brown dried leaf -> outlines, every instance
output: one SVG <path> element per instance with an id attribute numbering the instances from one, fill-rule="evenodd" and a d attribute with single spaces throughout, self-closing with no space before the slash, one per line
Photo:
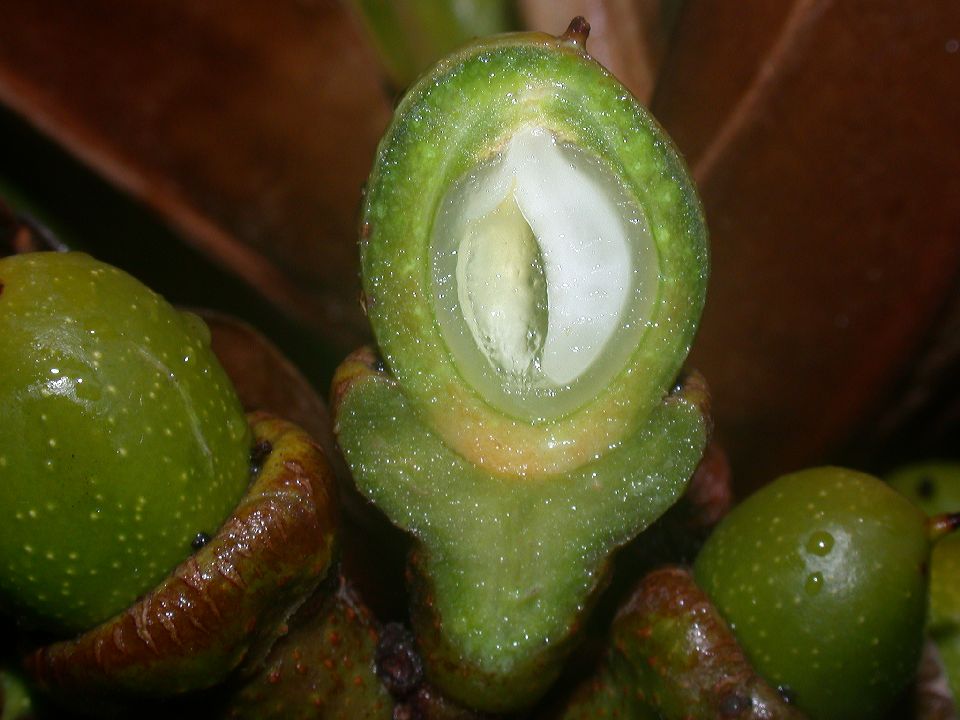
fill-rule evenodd
<path id="1" fill-rule="evenodd" d="M 702 193 L 713 240 L 713 270 L 708 304 L 692 360 L 711 379 L 718 427 L 744 490 L 784 471 L 834 456 L 856 433 L 868 432 L 877 409 L 895 401 L 895 381 L 923 354 L 941 308 L 957 291 L 960 262 L 956 231 L 960 224 L 960 142 L 960 104 L 955 99 L 957 56 L 945 29 L 957 20 L 953 0 L 934 0 L 919 7 L 891 0 L 870 1 L 795 0 L 789 3 L 754 3 L 748 13 L 738 4 L 707 0 L 686 4 L 652 108 L 689 158 Z M 948 364 L 956 369 L 960 354 L 955 352 Z"/>
<path id="2" fill-rule="evenodd" d="M 329 0 L 233 3 L 228 0 L 151 0 L 131 4 L 96 0 L 79 4 L 42 0 L 15 0 L 5 3 L 0 28 L 0 99 L 116 184 L 159 211 L 190 240 L 257 287 L 265 296 L 344 352 L 366 338 L 366 327 L 356 302 L 355 214 L 375 145 L 391 114 L 375 62 L 343 4 Z"/>

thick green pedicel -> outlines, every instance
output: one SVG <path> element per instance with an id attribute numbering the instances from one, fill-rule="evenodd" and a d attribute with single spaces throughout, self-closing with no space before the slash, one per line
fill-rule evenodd
<path id="1" fill-rule="evenodd" d="M 386 375 L 370 370 L 355 377 L 339 408 L 340 440 L 359 486 L 395 523 L 414 534 L 422 544 L 415 563 L 419 604 L 414 610 L 417 629 L 434 680 L 451 695 L 475 707 L 501 710 L 530 701 L 554 678 L 563 648 L 602 577 L 603 563 L 611 551 L 637 534 L 678 499 L 698 460 L 706 435 L 698 388 L 688 387 L 660 405 L 648 424 L 619 448 L 594 462 L 560 476 L 518 479 L 493 475 L 469 463 L 449 449 L 436 434 L 420 422 L 395 382 Z"/>
<path id="2" fill-rule="evenodd" d="M 706 230 L 692 182 L 670 141 L 641 105 L 583 49 L 587 26 L 578 19 L 561 39 L 541 34 L 508 35 L 476 43 L 442 61 L 409 91 L 382 141 L 367 190 L 360 238 L 365 302 L 387 369 L 363 351 L 346 362 L 334 380 L 338 436 L 360 490 L 420 541 L 412 559 L 414 621 L 430 678 L 450 696 L 481 710 L 506 711 L 529 705 L 551 684 L 602 579 L 609 553 L 644 529 L 678 498 L 701 456 L 708 435 L 703 382 L 694 376 L 671 392 L 690 345 L 703 304 L 707 272 Z"/>
<path id="3" fill-rule="evenodd" d="M 937 541 L 931 554 L 928 631 L 937 645 L 955 701 L 960 697 L 960 536 L 955 533 Z M 891 485 L 911 499 L 928 515 L 960 512 L 960 462 L 928 462 L 915 464 L 897 470 L 887 478 Z"/>
<path id="4" fill-rule="evenodd" d="M 248 486 L 249 428 L 231 385 L 210 350 L 208 329 L 195 316 L 179 312 L 129 275 L 82 254 L 41 253 L 0 259 L 0 461 L 0 604 L 44 627 L 69 633 L 87 629 L 121 611 L 191 553 L 197 534 L 213 535 Z"/>
<path id="5" fill-rule="evenodd" d="M 722 612 L 757 671 L 773 685 L 788 688 L 798 707 L 819 720 L 880 718 L 916 672 L 922 643 L 927 594 L 926 570 L 930 549 L 925 516 L 905 498 L 874 477 L 838 468 L 819 468 L 781 477 L 743 502 L 724 519 L 706 543 L 695 563 L 696 580 Z"/>

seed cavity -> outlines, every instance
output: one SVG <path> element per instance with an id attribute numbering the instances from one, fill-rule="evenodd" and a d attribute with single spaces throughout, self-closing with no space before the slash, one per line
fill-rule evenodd
<path id="1" fill-rule="evenodd" d="M 433 229 L 432 252 L 434 303 L 443 336 L 463 377 L 499 408 L 535 418 L 563 412 L 585 402 L 623 366 L 644 331 L 654 301 L 659 273 L 658 260 L 643 213 L 612 169 L 591 153 L 562 141 L 543 127 L 523 127 L 506 141 L 500 150 L 452 185 L 440 205 Z"/>

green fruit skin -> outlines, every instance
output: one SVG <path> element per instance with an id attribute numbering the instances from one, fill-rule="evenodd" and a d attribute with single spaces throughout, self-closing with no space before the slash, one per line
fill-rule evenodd
<path id="1" fill-rule="evenodd" d="M 35 717 L 34 713 L 33 700 L 26 682 L 19 672 L 4 666 L 0 666 L 0 720 L 28 720 Z"/>
<path id="2" fill-rule="evenodd" d="M 850 720 L 880 717 L 913 676 L 920 658 L 927 594 L 925 569 L 930 553 L 924 515 L 914 505 L 875 477 L 828 466 L 778 478 L 734 509 L 708 540 L 695 562 L 695 578 L 725 616 L 754 666 L 773 686 L 788 686 L 798 706 L 813 718 Z"/>
<path id="3" fill-rule="evenodd" d="M 8 610 L 47 630 L 69 634 L 89 628 L 120 612 L 192 552 L 191 544 L 200 532 L 213 534 L 244 492 L 249 480 L 249 430 L 238 397 L 211 351 L 208 328 L 195 316 L 180 312 L 129 275 L 80 253 L 41 253 L 0 259 L 0 419 L 0 602 Z"/>
<path id="4" fill-rule="evenodd" d="M 953 535 L 940 540 L 934 547 L 931 558 L 930 599 L 930 610 L 928 620 L 928 630 L 938 647 L 946 673 L 949 685 L 955 699 L 960 698 L 960 536 Z"/>
<path id="5" fill-rule="evenodd" d="M 928 631 L 937 644 L 951 690 L 955 698 L 960 698 L 960 535 L 954 534 L 943 538 L 933 546 L 930 563 L 930 591 Z M 928 515 L 960 511 L 960 463 L 940 461 L 914 464 L 897 470 L 887 477 L 889 484 L 912 500 Z"/>

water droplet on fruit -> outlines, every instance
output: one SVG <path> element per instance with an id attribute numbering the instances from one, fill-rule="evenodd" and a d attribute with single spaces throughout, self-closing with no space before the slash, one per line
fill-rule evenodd
<path id="1" fill-rule="evenodd" d="M 814 596 L 820 593 L 823 588 L 823 583 L 824 579 L 822 573 L 816 572 L 808 576 L 805 582 L 804 589 L 807 594 L 811 596 Z"/>
<path id="2" fill-rule="evenodd" d="M 831 551 L 834 545 L 834 538 L 830 533 L 823 531 L 818 531 L 813 533 L 807 541 L 806 548 L 811 553 L 822 557 L 828 555 Z"/>

